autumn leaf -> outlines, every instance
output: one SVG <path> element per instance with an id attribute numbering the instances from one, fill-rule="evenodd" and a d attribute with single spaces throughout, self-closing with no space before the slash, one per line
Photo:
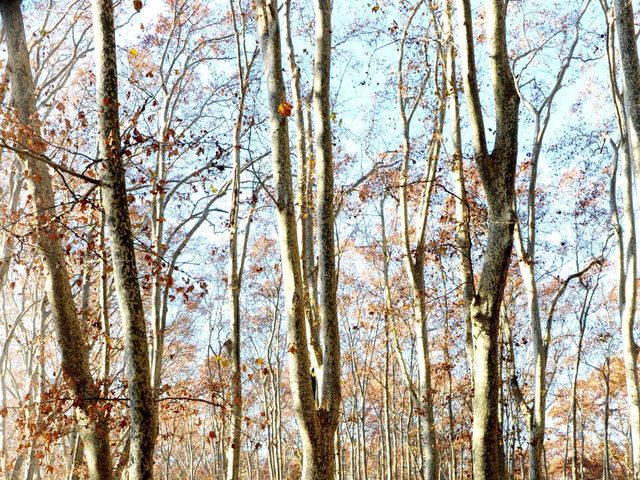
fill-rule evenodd
<path id="1" fill-rule="evenodd" d="M 256 358 L 255 360 L 255 364 L 259 366 L 261 366 L 265 363 L 263 358 Z"/>
<path id="2" fill-rule="evenodd" d="M 288 117 L 291 116 L 292 112 L 293 105 L 287 101 L 283 101 L 278 107 L 278 112 L 280 115 Z"/>
<path id="3" fill-rule="evenodd" d="M 292 344 L 288 347 L 288 352 L 292 354 L 296 354 L 298 350 L 296 346 Z"/>
<path id="4" fill-rule="evenodd" d="M 132 47 L 131 49 L 130 47 L 129 54 L 132 56 L 136 57 L 138 54 L 138 53 L 137 49 L 136 49 Z"/>
<path id="5" fill-rule="evenodd" d="M 372 8 L 372 12 L 376 13 L 380 10 L 380 6 L 377 4 L 375 4 Z"/>
<path id="6" fill-rule="evenodd" d="M 133 0 L 133 8 L 137 11 L 135 12 L 140 12 L 143 6 L 142 0 Z"/>

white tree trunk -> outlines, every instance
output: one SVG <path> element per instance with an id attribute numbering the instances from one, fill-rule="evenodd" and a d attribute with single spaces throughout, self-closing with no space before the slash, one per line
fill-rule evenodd
<path id="1" fill-rule="evenodd" d="M 323 308 L 320 314 L 323 343 L 323 364 L 320 379 L 320 401 L 318 406 L 313 394 L 304 306 L 302 270 L 300 260 L 289 147 L 288 116 L 282 114 L 282 107 L 286 101 L 282 69 L 280 33 L 277 1 L 258 0 L 256 12 L 260 47 L 262 54 L 268 95 L 271 124 L 272 163 L 274 176 L 276 212 L 281 253 L 288 336 L 289 366 L 293 405 L 302 439 L 303 461 L 302 480 L 333 479 L 335 470 L 334 435 L 339 415 L 340 397 L 340 355 L 335 296 L 336 283 L 333 244 L 333 216 L 332 205 L 333 199 L 332 176 L 331 135 L 329 127 L 328 80 L 330 55 L 330 1 L 320 1 L 315 5 L 316 17 L 316 63 L 314 69 L 314 89 L 318 96 L 314 101 L 318 114 L 326 117 L 316 119 L 320 132 L 316 134 L 316 147 L 324 150 L 322 159 L 318 158 L 319 202 L 319 279 Z"/>

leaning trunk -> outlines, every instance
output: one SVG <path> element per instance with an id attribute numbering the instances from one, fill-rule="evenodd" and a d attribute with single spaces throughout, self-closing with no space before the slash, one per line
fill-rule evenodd
<path id="1" fill-rule="evenodd" d="M 0 1 L 0 10 L 7 41 L 8 59 L 11 70 L 12 101 L 21 123 L 18 127 L 18 150 L 27 181 L 36 223 L 36 242 L 38 250 L 44 258 L 46 275 L 45 286 L 47 297 L 51 306 L 55 329 L 62 356 L 62 371 L 74 402 L 79 431 L 82 438 L 89 474 L 92 479 L 111 479 L 111 461 L 108 424 L 97 403 L 99 393 L 91 375 L 88 356 L 88 347 L 83 339 L 82 329 L 73 299 L 64 252 L 60 240 L 61 236 L 56 217 L 55 201 L 51 177 L 47 168 L 39 158 L 47 148 L 40 136 L 40 125 L 37 119 L 35 89 L 28 55 L 20 0 Z"/>
<path id="2" fill-rule="evenodd" d="M 303 479 L 330 478 L 320 474 L 320 469 L 328 464 L 318 464 L 316 455 L 321 454 L 321 448 L 315 449 L 320 428 L 312 386 L 302 293 L 302 274 L 298 250 L 297 231 L 294 207 L 295 200 L 293 192 L 287 116 L 282 114 L 282 106 L 286 100 L 281 61 L 281 49 L 277 2 L 273 0 L 269 3 L 258 0 L 256 15 L 258 26 L 258 32 L 265 73 L 270 114 L 273 174 L 274 178 L 274 197 L 281 255 L 287 329 L 288 356 L 293 405 L 302 439 L 303 453 Z M 333 463 L 332 455 L 329 463 Z"/>

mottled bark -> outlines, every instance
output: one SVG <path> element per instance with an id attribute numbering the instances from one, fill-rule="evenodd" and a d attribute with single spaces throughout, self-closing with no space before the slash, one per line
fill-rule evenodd
<path id="1" fill-rule="evenodd" d="M 613 12 L 607 10 L 608 30 L 608 52 L 611 88 L 615 105 L 621 139 L 619 147 L 612 145 L 615 151 L 617 166 L 617 154 L 622 157 L 623 199 L 623 218 L 621 223 L 617 213 L 615 183 L 616 169 L 612 174 L 611 204 L 618 247 L 618 294 L 619 312 L 621 323 L 631 442 L 631 452 L 634 480 L 640 479 L 640 385 L 637 366 L 638 348 L 633 332 L 635 324 L 637 289 L 636 278 L 637 266 L 635 221 L 633 195 L 633 185 L 634 165 L 636 176 L 640 171 L 640 69 L 634 20 L 633 5 L 631 1 L 614 0 Z M 618 90 L 617 81 L 615 51 L 613 45 L 614 29 L 620 46 L 620 63 L 622 67 L 623 94 Z"/>
<path id="2" fill-rule="evenodd" d="M 296 61 L 290 21 L 290 14 L 291 0 L 285 0 L 284 7 L 284 13 L 286 48 L 291 78 L 291 89 L 293 104 L 296 135 L 296 153 L 298 158 L 296 199 L 297 207 L 298 236 L 303 283 L 303 295 L 307 328 L 307 334 L 312 366 L 319 372 L 322 364 L 322 354 L 319 336 L 319 321 L 317 272 L 315 262 L 314 231 L 313 182 L 314 174 L 308 150 L 313 144 L 309 140 L 311 133 L 310 108 L 306 108 L 309 112 L 307 125 L 305 126 L 304 113 L 306 101 L 302 98 L 301 87 L 301 73 Z"/>
<path id="3" fill-rule="evenodd" d="M 320 328 L 322 340 L 322 377 L 319 383 L 319 401 L 321 410 L 326 411 L 326 423 L 322 431 L 333 464 L 333 440 L 338 421 L 341 397 L 340 378 L 341 371 L 340 360 L 340 344 L 336 297 L 337 285 L 337 277 L 335 261 L 334 216 L 334 183 L 332 146 L 330 90 L 331 38 L 331 0 L 316 0 L 314 4 L 315 18 L 315 49 L 313 83 L 313 107 L 317 187 L 317 230 L 318 252 L 318 298 L 320 318 Z"/>
<path id="4" fill-rule="evenodd" d="M 38 156 L 47 148 L 40 135 L 40 124 L 36 112 L 35 89 L 28 54 L 20 0 L 0 1 L 0 8 L 7 41 L 8 60 L 11 72 L 12 103 L 16 110 L 18 123 L 16 128 L 18 147 L 22 152 L 20 158 L 29 190 L 36 223 L 35 237 L 38 250 L 44 259 L 46 276 L 45 287 L 53 318 L 56 335 L 62 355 L 61 367 L 71 395 L 76 405 L 75 411 L 90 477 L 94 479 L 111 479 L 111 465 L 108 425 L 104 416 L 97 408 L 99 393 L 90 372 L 87 347 L 71 290 L 69 275 L 61 242 L 61 233 L 56 214 L 55 201 L 51 177 L 46 165 L 38 160 Z"/>
<path id="5" fill-rule="evenodd" d="M 241 377 L 241 362 L 240 347 L 241 343 L 240 326 L 240 295 L 242 282 L 243 264 L 238 251 L 240 194 L 241 166 L 240 146 L 245 101 L 249 78 L 248 78 L 253 60 L 247 65 L 243 65 L 240 32 L 237 21 L 233 0 L 230 1 L 235 37 L 237 73 L 240 85 L 238 110 L 236 116 L 233 133 L 234 150 L 233 155 L 233 169 L 231 189 L 231 207 L 229 215 L 229 252 L 228 279 L 229 319 L 231 350 L 231 356 L 230 360 L 232 376 L 231 385 L 231 438 L 226 451 L 226 480 L 238 480 L 240 467 L 240 456 L 243 403 Z M 249 233 L 248 225 L 245 234 L 245 241 Z"/>
<path id="6" fill-rule="evenodd" d="M 637 39 L 635 29 L 633 3 L 631 0 L 614 0 L 614 14 L 617 31 L 617 37 L 620 49 L 620 62 L 623 73 L 622 79 L 624 87 L 624 104 L 628 120 L 627 135 L 636 175 L 640 173 L 640 61 L 638 57 Z M 634 456 L 634 462 L 640 467 L 640 459 Z"/>
<path id="7" fill-rule="evenodd" d="M 17 213 L 20 203 L 21 194 L 24 180 L 19 162 L 16 160 L 12 166 L 9 176 L 8 189 L 8 198 L 6 198 L 8 205 L 8 210 L 7 214 L 9 219 Z M 15 239 L 13 231 L 10 230 L 3 233 L 1 242 L 0 253 L 0 288 L 3 288 L 7 280 L 13 256 Z"/>
<path id="8" fill-rule="evenodd" d="M 315 403 L 312 394 L 309 358 L 306 348 L 306 332 L 301 294 L 301 271 L 298 252 L 297 233 L 292 182 L 287 117 L 278 113 L 279 106 L 286 101 L 281 62 L 280 34 L 277 3 L 273 0 L 269 2 L 258 1 L 256 13 L 260 46 L 264 66 L 270 116 L 272 155 L 276 210 L 283 276 L 290 378 L 294 410 L 299 421 L 304 445 L 308 444 L 312 435 L 309 431 L 308 424 L 315 430 L 319 427 L 310 408 Z M 310 460 L 305 448 L 305 463 Z"/>
<path id="9" fill-rule="evenodd" d="M 321 133 L 316 134 L 316 148 L 325 148 L 324 159 L 318 161 L 318 175 L 324 176 L 319 187 L 319 212 L 320 240 L 319 253 L 322 272 L 319 276 L 325 312 L 321 312 L 321 326 L 323 341 L 323 363 L 320 392 L 320 405 L 316 405 L 312 390 L 310 365 L 305 318 L 302 279 L 289 148 L 288 117 L 278 112 L 280 106 L 286 101 L 282 69 L 280 32 L 277 1 L 256 1 L 259 42 L 263 60 L 269 104 L 276 213 L 281 253 L 287 328 L 289 366 L 293 405 L 302 439 L 303 461 L 302 479 L 332 479 L 335 471 L 334 434 L 338 420 L 340 400 L 340 363 L 338 329 L 335 311 L 335 264 L 333 248 L 329 243 L 333 242 L 333 209 L 326 203 L 329 198 L 333 201 L 332 182 L 331 134 L 328 126 L 329 114 L 324 119 L 316 117 Z M 315 4 L 317 48 L 314 81 L 320 95 L 315 101 L 319 116 L 328 112 L 328 81 L 330 45 L 330 1 Z"/>
<path id="10" fill-rule="evenodd" d="M 96 62 L 96 84 L 98 111 L 98 155 L 103 168 L 101 176 L 102 185 L 101 189 L 103 205 L 107 221 L 113 266 L 113 272 L 120 313 L 123 323 L 126 372 L 128 380 L 128 392 L 131 414 L 129 480 L 153 479 L 153 460 L 156 432 L 153 412 L 154 404 L 149 362 L 145 318 L 139 285 L 125 179 L 125 169 L 120 136 L 115 32 L 112 0 L 92 0 Z"/>
<path id="11" fill-rule="evenodd" d="M 638 349 L 633 332 L 635 323 L 637 290 L 636 276 L 637 272 L 636 236 L 633 194 L 633 169 L 629 151 L 626 144 L 622 143 L 619 150 L 614 146 L 615 154 L 614 169 L 612 173 L 611 207 L 618 248 L 618 307 L 621 324 L 623 350 L 631 442 L 631 450 L 633 466 L 633 479 L 640 479 L 640 465 L 638 461 L 640 457 L 640 394 L 637 363 Z M 617 158 L 619 154 L 622 158 L 623 200 L 623 217 L 621 223 L 617 212 L 615 180 L 617 173 Z"/>
<path id="12" fill-rule="evenodd" d="M 473 340 L 474 375 L 473 418 L 473 467 L 475 480 L 502 479 L 504 472 L 504 459 L 498 395 L 501 389 L 501 381 L 499 367 L 499 339 L 500 309 L 512 247 L 515 216 L 513 209 L 515 173 L 517 154 L 519 99 L 509 65 L 506 37 L 506 4 L 500 0 L 487 0 L 485 4 L 485 14 L 490 75 L 494 95 L 496 128 L 493 152 L 488 151 L 475 68 L 471 8 L 469 0 L 460 0 L 460 9 L 463 15 L 461 48 L 463 59 L 463 75 L 477 168 L 486 195 L 488 208 L 487 240 L 483 265 L 479 281 L 470 306 Z"/>

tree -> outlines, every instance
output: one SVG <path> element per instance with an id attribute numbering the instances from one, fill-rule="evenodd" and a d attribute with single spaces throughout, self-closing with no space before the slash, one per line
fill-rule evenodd
<path id="1" fill-rule="evenodd" d="M 314 107 L 316 152 L 318 171 L 318 225 L 319 251 L 318 271 L 320 298 L 320 327 L 323 340 L 321 372 L 317 373 L 319 394 L 317 404 L 312 387 L 312 375 L 307 340 L 301 269 L 292 183 L 287 120 L 291 111 L 286 100 L 281 63 L 281 44 L 277 2 L 257 2 L 258 31 L 268 93 L 271 127 L 272 159 L 275 188 L 274 201 L 276 205 L 283 269 L 288 331 L 289 368 L 294 407 L 299 424 L 303 447 L 303 479 L 332 478 L 335 469 L 334 436 L 339 416 L 340 400 L 340 347 L 336 308 L 335 257 L 333 243 L 333 170 L 331 150 L 329 87 L 331 36 L 331 2 L 319 1 L 313 5 L 316 16 L 316 53 L 314 67 Z"/>
<path id="2" fill-rule="evenodd" d="M 462 16 L 461 50 L 463 59 L 463 74 L 465 93 L 471 126 L 475 160 L 485 193 L 488 207 L 487 229 L 488 234 L 483 267 L 470 306 L 473 341 L 473 383 L 474 387 L 473 406 L 473 463 L 474 477 L 478 480 L 502 478 L 504 470 L 498 395 L 501 382 L 498 365 L 500 309 L 512 247 L 515 216 L 513 209 L 516 162 L 517 156 L 519 99 L 510 68 L 506 40 L 506 25 L 507 5 L 499 0 L 487 0 L 485 7 L 488 56 L 495 107 L 496 134 L 493 151 L 488 150 L 479 90 L 476 75 L 476 65 L 470 1 L 460 0 L 459 5 Z"/>
<path id="3" fill-rule="evenodd" d="M 127 374 L 131 417 L 129 475 L 132 480 L 153 478 L 153 461 L 156 432 L 154 418 L 154 398 L 151 382 L 145 316 L 139 284 L 129 209 L 129 203 L 125 178 L 125 156 L 121 144 L 119 111 L 115 29 L 113 15 L 113 5 L 111 0 L 93 0 L 94 37 L 96 45 L 96 87 L 98 111 L 98 129 L 97 138 L 99 159 L 103 166 L 101 178 L 101 198 L 107 221 L 116 290 L 120 312 L 124 326 L 126 370 Z"/>
<path id="4" fill-rule="evenodd" d="M 427 148 L 425 174 L 418 182 L 423 185 L 419 195 L 420 201 L 419 211 L 414 225 L 410 225 L 409 185 L 409 167 L 413 157 L 410 129 L 413 118 L 422 101 L 431 73 L 427 72 L 417 87 L 417 91 L 412 92 L 406 82 L 404 69 L 405 49 L 410 28 L 423 3 L 419 1 L 411 10 L 402 34 L 399 47 L 398 70 L 398 102 L 402 127 L 402 150 L 400 211 L 405 262 L 405 267 L 411 288 L 418 366 L 418 380 L 416 388 L 410 378 L 406 378 L 414 404 L 421 416 L 423 471 L 423 479 L 434 480 L 439 476 L 439 464 L 433 415 L 433 393 L 431 377 L 431 366 L 426 305 L 426 285 L 425 280 L 426 238 L 428 223 L 440 154 L 446 108 L 444 107 L 446 92 L 446 69 L 442 68 L 441 78 L 438 77 L 438 68 L 434 69 L 434 87 L 438 114 L 434 120 L 434 130 Z M 439 50 L 436 62 L 444 63 L 443 50 Z M 410 232 L 416 231 L 414 240 Z M 414 98 L 410 98 L 410 93 L 414 93 Z"/>
<path id="5" fill-rule="evenodd" d="M 640 110 L 636 102 L 640 100 L 640 83 L 638 77 L 640 70 L 636 42 L 632 2 L 615 1 L 613 10 L 608 8 L 606 2 L 601 2 L 607 17 L 608 51 L 611 90 L 616 108 L 617 121 L 620 138 L 619 146 L 609 141 L 614 151 L 614 168 L 612 173 L 611 206 L 618 249 L 618 291 L 619 311 L 621 322 L 630 422 L 633 469 L 633 479 L 640 479 L 640 389 L 637 364 L 638 348 L 634 338 L 634 330 L 636 310 L 637 285 L 636 281 L 637 271 L 635 217 L 633 194 L 634 164 L 636 176 L 640 170 Z M 617 173 L 618 156 L 622 157 L 623 201 L 623 222 L 620 221 L 617 209 L 615 181 Z M 613 41 L 614 33 L 618 39 L 623 76 L 623 91 L 618 88 Z"/>
<path id="6" fill-rule="evenodd" d="M 40 126 L 37 116 L 35 100 L 35 89 L 29 61 L 20 1 L 3 2 L 0 8 L 7 39 L 9 59 L 11 67 L 12 102 L 17 112 L 16 132 L 14 137 L 30 191 L 37 227 L 36 240 L 39 250 L 44 258 L 47 272 L 46 285 L 47 297 L 51 305 L 58 340 L 63 354 L 62 367 L 70 391 L 77 403 L 76 412 L 85 449 L 85 455 L 91 478 L 111 479 L 111 460 L 106 419 L 96 406 L 99 395 L 89 369 L 88 350 L 83 336 L 72 294 L 63 249 L 58 236 L 59 228 L 57 224 L 54 193 L 50 174 L 42 160 L 46 147 L 40 136 Z"/>

